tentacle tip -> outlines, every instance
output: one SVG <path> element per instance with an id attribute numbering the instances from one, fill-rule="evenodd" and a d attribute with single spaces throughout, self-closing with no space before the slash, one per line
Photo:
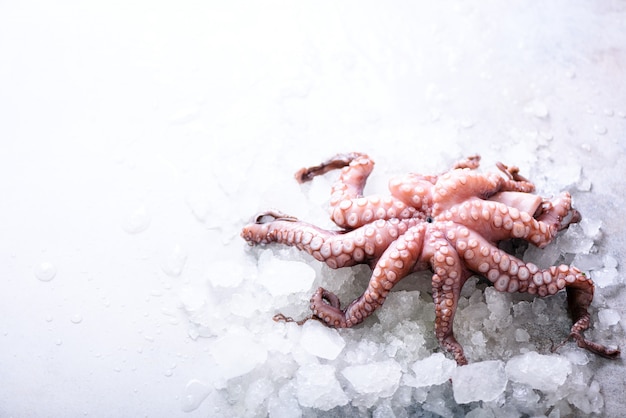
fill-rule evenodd
<path id="1" fill-rule="evenodd" d="M 254 216 L 253 221 L 253 223 L 258 225 L 263 224 L 269 223 L 274 221 L 277 219 L 270 213 L 266 212 L 262 212 Z"/>
<path id="2" fill-rule="evenodd" d="M 580 212 L 579 211 L 575 209 L 571 209 L 566 216 L 564 221 L 563 224 L 568 225 L 574 223 L 578 223 L 582 220 L 582 216 Z"/>
<path id="3" fill-rule="evenodd" d="M 293 320 L 292 318 L 288 317 L 281 313 L 277 313 L 272 317 L 273 321 L 278 322 L 289 322 Z"/>
<path id="4" fill-rule="evenodd" d="M 315 319 L 315 317 L 310 315 L 301 320 L 296 320 L 291 317 L 288 317 L 281 313 L 278 313 L 271 318 L 276 322 L 292 323 L 293 322 L 300 326 L 302 325 L 309 320 L 314 319 Z"/>
<path id="5" fill-rule="evenodd" d="M 309 169 L 306 168 L 302 168 L 295 173 L 294 176 L 297 182 L 300 184 L 308 182 L 312 180 L 314 176 L 312 174 Z"/>
<path id="6" fill-rule="evenodd" d="M 261 212 L 255 215 L 252 220 L 253 224 L 260 225 L 266 224 L 277 221 L 285 221 L 294 222 L 298 220 L 296 217 L 283 213 L 277 210 L 266 210 L 268 211 Z"/>
<path id="7" fill-rule="evenodd" d="M 600 356 L 611 360 L 615 360 L 621 357 L 621 350 L 618 348 L 611 348 L 603 346 L 594 349 L 589 350 Z"/>
<path id="8" fill-rule="evenodd" d="M 551 350 L 553 353 L 567 343 L 570 339 L 574 339 L 576 342 L 578 347 L 582 348 L 602 357 L 613 360 L 621 357 L 621 350 L 618 348 L 610 348 L 598 343 L 593 342 L 586 339 L 579 333 L 571 333 L 565 341 L 556 346 L 552 345 Z"/>
<path id="9" fill-rule="evenodd" d="M 550 351 L 552 353 L 556 353 L 557 351 L 558 350 L 568 342 L 571 337 L 569 337 L 563 341 L 557 345 L 556 346 L 554 342 L 551 338 L 550 340 L 551 344 Z"/>
<path id="10" fill-rule="evenodd" d="M 252 247 L 259 243 L 254 237 L 254 235 L 249 229 L 249 227 L 244 227 L 246 228 L 243 228 L 240 234 L 241 238 L 245 240 L 248 245 Z"/>

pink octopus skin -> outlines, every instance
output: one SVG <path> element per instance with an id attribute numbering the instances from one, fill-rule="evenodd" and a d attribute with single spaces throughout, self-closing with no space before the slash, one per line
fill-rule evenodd
<path id="1" fill-rule="evenodd" d="M 440 345 L 451 353 L 459 365 L 468 364 L 463 349 L 454 337 L 453 322 L 462 286 L 474 273 L 486 277 L 499 292 L 526 292 L 543 296 L 552 295 L 566 288 L 568 307 L 575 322 L 566 341 L 573 339 L 581 347 L 607 358 L 618 358 L 621 351 L 584 339 L 583 332 L 591 324 L 588 309 L 593 297 L 594 287 L 592 280 L 577 268 L 564 265 L 541 269 L 531 263 L 526 263 L 498 248 L 498 242 L 513 238 L 522 239 L 542 248 L 552 241 L 558 231 L 581 219 L 579 213 L 571 207 L 571 196 L 566 192 L 550 201 L 533 194 L 534 185 L 518 174 L 518 168 L 497 164 L 502 173 L 480 173 L 474 170 L 479 166 L 480 156 L 472 156 L 455 164 L 451 170 L 438 176 L 412 174 L 392 179 L 389 184 L 391 195 L 362 197 L 362 191 L 375 163 L 367 155 L 360 153 L 340 154 L 317 166 L 302 169 L 296 173 L 296 179 L 302 183 L 334 169 L 341 169 L 340 179 L 332 187 L 330 206 L 332 220 L 342 230 L 334 231 L 325 230 L 277 211 L 267 211 L 256 216 L 252 223 L 243 228 L 241 235 L 250 245 L 278 243 L 297 247 L 334 269 L 368 263 L 373 273 L 365 292 L 342 310 L 337 296 L 320 287 L 311 299 L 312 314 L 329 326 L 339 328 L 351 327 L 360 323 L 382 305 L 394 285 L 411 273 L 428 269 L 432 271 L 432 293 L 436 311 L 435 332 Z"/>

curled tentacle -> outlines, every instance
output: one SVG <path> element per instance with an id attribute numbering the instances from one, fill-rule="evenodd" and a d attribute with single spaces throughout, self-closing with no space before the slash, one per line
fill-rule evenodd
<path id="1" fill-rule="evenodd" d="M 327 324 L 336 328 L 344 328 L 348 326 L 344 317 L 344 313 L 340 308 L 340 302 L 338 297 L 325 289 L 320 287 L 312 297 L 310 301 L 310 308 L 313 312 L 313 315 Z"/>
<path id="2" fill-rule="evenodd" d="M 580 347 L 609 358 L 619 357 L 620 351 L 585 339 L 582 334 L 589 326 L 590 316 L 587 310 L 593 298 L 594 288 L 593 282 L 577 268 L 564 265 L 555 266 L 545 269 L 540 269 L 532 263 L 526 263 L 492 245 L 479 235 L 466 229 L 460 228 L 452 241 L 455 246 L 460 257 L 465 260 L 465 265 L 471 270 L 484 276 L 493 283 L 496 290 L 504 292 L 527 292 L 531 294 L 536 294 L 542 297 L 555 294 L 561 290 L 566 289 L 568 301 L 568 307 L 574 321 L 568 339 L 574 339 Z"/>
<path id="3" fill-rule="evenodd" d="M 268 210 L 255 215 L 253 223 L 258 224 L 264 224 L 276 221 L 289 221 L 294 222 L 298 220 L 297 218 L 286 214 L 277 210 Z"/>
<path id="4" fill-rule="evenodd" d="M 316 292 L 311 300 L 311 308 L 315 314 L 328 324 L 335 327 L 349 327 L 359 324 L 369 316 L 379 307 L 383 304 L 390 290 L 403 278 L 412 271 L 414 266 L 420 259 L 423 246 L 425 228 L 424 223 L 411 228 L 394 242 L 384 253 L 374 267 L 369 283 L 363 294 L 352 302 L 344 311 L 340 310 L 339 301 L 333 294 L 321 288 Z M 326 304 L 324 299 L 331 303 Z"/>
<path id="5" fill-rule="evenodd" d="M 475 154 L 470 156 L 455 163 L 452 168 L 455 169 L 461 169 L 465 168 L 472 169 L 477 169 L 480 165 L 481 156 L 477 154 Z"/>
<path id="6" fill-rule="evenodd" d="M 571 339 L 575 340 L 578 346 L 603 357 L 611 359 L 617 359 L 620 355 L 620 350 L 607 347 L 601 344 L 585 339 L 582 333 L 590 326 L 590 316 L 587 310 L 592 301 L 594 290 L 594 284 L 588 277 L 575 268 L 570 268 L 568 272 L 570 276 L 575 275 L 575 281 L 568 283 L 566 288 L 568 305 L 569 310 L 574 322 L 568 337 L 563 343 Z M 563 272 L 567 266 L 560 266 L 559 271 Z"/>
<path id="7" fill-rule="evenodd" d="M 368 158 L 366 154 L 356 152 L 351 153 L 337 154 L 319 165 L 301 169 L 296 172 L 295 175 L 296 180 L 300 183 L 311 181 L 315 176 L 322 175 L 330 171 L 347 166 L 356 159 L 362 157 Z"/>

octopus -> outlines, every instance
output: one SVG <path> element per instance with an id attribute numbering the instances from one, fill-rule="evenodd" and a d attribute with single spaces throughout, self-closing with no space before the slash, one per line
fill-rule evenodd
<path id="1" fill-rule="evenodd" d="M 356 152 L 336 155 L 319 165 L 299 170 L 296 174 L 297 181 L 303 183 L 333 170 L 341 169 L 340 177 L 332 187 L 330 202 L 331 219 L 339 230 L 325 230 L 276 210 L 269 210 L 255 216 L 250 224 L 243 228 L 241 235 L 250 245 L 277 243 L 293 246 L 308 253 L 333 269 L 365 264 L 371 268 L 371 277 L 364 292 L 342 310 L 338 296 L 323 288 L 317 289 L 310 301 L 312 317 L 333 328 L 348 328 L 361 323 L 383 304 L 391 289 L 406 276 L 417 271 L 430 270 L 432 274 L 432 296 L 435 308 L 435 334 L 440 346 L 451 354 L 459 365 L 468 364 L 463 347 L 454 337 L 453 322 L 463 284 L 473 275 L 483 276 L 500 292 L 525 292 L 542 297 L 552 295 L 564 289 L 573 323 L 567 338 L 554 350 L 573 339 L 579 347 L 604 357 L 613 359 L 619 357 L 620 351 L 586 339 L 582 333 L 590 326 L 589 308 L 594 292 L 594 282 L 578 268 L 563 264 L 541 269 L 532 263 L 523 261 L 499 248 L 498 244 L 504 240 L 521 239 L 542 249 L 552 241 L 558 232 L 581 219 L 580 213 L 572 208 L 570 193 L 564 192 L 551 200 L 534 194 L 535 185 L 519 174 L 519 168 L 497 163 L 498 172 L 479 172 L 480 156 L 474 155 L 455 163 L 450 170 L 438 175 L 409 174 L 392 178 L 389 183 L 390 195 L 362 196 L 365 185 L 375 163 L 367 154 Z"/>

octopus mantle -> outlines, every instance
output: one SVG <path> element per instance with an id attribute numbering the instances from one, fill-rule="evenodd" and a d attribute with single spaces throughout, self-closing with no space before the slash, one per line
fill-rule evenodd
<path id="1" fill-rule="evenodd" d="M 512 238 L 523 239 L 541 248 L 551 242 L 560 229 L 580 220 L 580 214 L 571 207 L 571 197 L 566 191 L 551 201 L 533 194 L 534 185 L 518 174 L 518 169 L 498 163 L 499 173 L 482 173 L 477 171 L 480 156 L 472 156 L 455 164 L 451 170 L 440 175 L 423 175 L 411 173 L 391 180 L 389 184 L 390 196 L 363 196 L 362 191 L 375 163 L 363 153 L 339 154 L 320 165 L 298 171 L 295 178 L 301 183 L 335 169 L 341 169 L 340 179 L 333 185 L 330 203 L 332 220 L 342 230 L 336 231 L 324 230 L 277 211 L 267 211 L 256 216 L 251 224 L 244 227 L 241 235 L 251 245 L 275 242 L 297 247 L 333 268 L 367 264 L 372 268 L 372 275 L 363 294 L 342 310 L 337 296 L 320 287 L 311 299 L 312 314 L 329 326 L 338 328 L 351 327 L 360 323 L 382 305 L 393 286 L 410 273 L 428 269 L 432 271 L 432 293 L 436 311 L 435 332 L 439 343 L 453 355 L 458 364 L 467 364 L 463 349 L 454 337 L 453 322 L 462 286 L 474 273 L 484 276 L 501 292 L 526 292 L 543 296 L 552 295 L 563 289 L 567 292 L 568 307 L 574 322 L 567 340 L 573 339 L 581 347 L 607 358 L 618 358 L 621 351 L 584 339 L 583 332 L 591 324 L 588 309 L 593 297 L 594 287 L 592 280 L 578 269 L 564 264 L 543 269 L 519 259 L 498 248 L 498 242 Z"/>

